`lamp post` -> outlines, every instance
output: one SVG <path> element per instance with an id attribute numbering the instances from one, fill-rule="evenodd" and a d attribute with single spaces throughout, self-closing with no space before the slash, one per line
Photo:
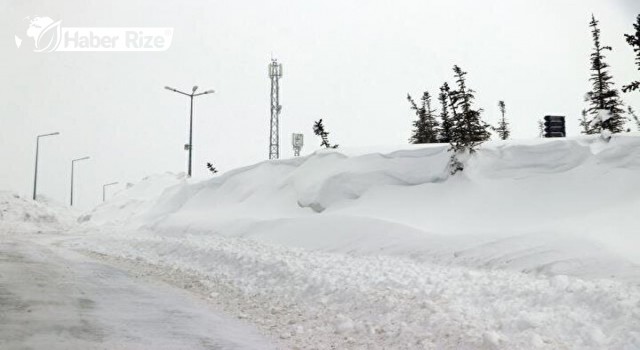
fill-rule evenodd
<path id="1" fill-rule="evenodd" d="M 35 160 L 34 181 L 33 190 L 33 200 L 36 200 L 37 186 L 38 165 L 39 153 L 39 141 L 41 137 L 45 137 L 50 136 L 59 135 L 59 132 L 56 132 L 52 133 L 37 135 L 36 149 Z"/>
<path id="2" fill-rule="evenodd" d="M 74 180 L 74 170 L 75 162 L 81 161 L 83 160 L 87 160 L 91 157 L 86 156 L 86 157 L 79 158 L 72 160 L 71 171 L 71 181 L 70 200 L 70 205 L 73 206 Z"/>
<path id="3" fill-rule="evenodd" d="M 190 97 L 190 112 L 189 135 L 189 143 L 185 145 L 185 149 L 189 150 L 188 167 L 188 176 L 191 177 L 192 171 L 192 151 L 193 119 L 193 108 L 194 104 L 193 99 L 198 96 L 214 93 L 214 90 L 208 90 L 204 92 L 196 94 L 196 90 L 198 89 L 198 86 L 193 86 L 191 94 L 183 92 L 171 87 L 165 86 L 165 89 Z"/>
<path id="4" fill-rule="evenodd" d="M 111 182 L 113 183 L 104 184 L 103 187 L 103 202 L 105 201 L 106 197 L 106 187 L 118 184 L 118 182 Z"/>

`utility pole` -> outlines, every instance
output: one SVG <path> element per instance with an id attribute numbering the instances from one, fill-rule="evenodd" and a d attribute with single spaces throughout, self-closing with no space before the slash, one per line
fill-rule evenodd
<path id="1" fill-rule="evenodd" d="M 189 94 L 167 86 L 165 86 L 165 89 L 190 97 L 190 102 L 189 135 L 189 143 L 185 145 L 185 150 L 189 150 L 188 161 L 188 177 L 191 177 L 192 173 L 192 159 L 193 137 L 193 115 L 194 97 L 203 96 L 201 95 L 211 94 L 215 92 L 214 90 L 208 90 L 204 92 L 196 94 L 195 93 L 199 86 L 194 86 L 192 89 L 192 93 Z"/>
<path id="2" fill-rule="evenodd" d="M 70 206 L 73 206 L 74 192 L 74 170 L 75 162 L 91 159 L 87 156 L 85 157 L 79 158 L 72 160 L 71 169 L 71 181 L 70 200 Z"/>
<path id="3" fill-rule="evenodd" d="M 279 159 L 279 115 L 282 108 L 279 102 L 279 80 L 282 76 L 282 64 L 279 64 L 276 59 L 272 59 L 272 61 L 269 65 L 269 75 L 271 82 L 271 95 L 270 99 L 271 103 L 270 109 L 271 113 L 270 126 L 270 136 L 269 159 Z"/>
<path id="4" fill-rule="evenodd" d="M 50 136 L 59 135 L 59 132 L 55 132 L 53 133 L 43 134 L 37 136 L 36 148 L 35 159 L 34 182 L 33 189 L 33 200 L 36 200 L 37 190 L 38 165 L 39 155 L 39 141 L 41 137 L 45 137 Z"/>
<path id="5" fill-rule="evenodd" d="M 106 187 L 118 184 L 118 182 L 111 182 L 113 183 L 104 184 L 103 187 L 103 203 L 106 199 Z"/>

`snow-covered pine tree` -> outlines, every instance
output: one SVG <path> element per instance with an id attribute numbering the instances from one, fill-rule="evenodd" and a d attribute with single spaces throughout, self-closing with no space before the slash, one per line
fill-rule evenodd
<path id="1" fill-rule="evenodd" d="M 423 107 L 418 107 L 417 105 L 410 95 L 411 94 L 407 94 L 407 99 L 411 105 L 411 109 L 415 111 L 415 113 L 419 118 L 412 123 L 414 128 L 412 131 L 412 134 L 408 141 L 413 144 L 417 144 L 426 143 L 425 131 L 426 127 L 426 122 L 425 111 Z"/>
<path id="2" fill-rule="evenodd" d="M 457 90 L 449 91 L 450 101 L 450 105 L 454 115 L 452 130 L 452 138 L 454 150 L 467 150 L 473 153 L 477 145 L 489 139 L 490 135 L 488 130 L 489 126 L 480 119 L 481 109 L 473 109 L 474 91 L 466 86 L 466 77 L 467 72 L 462 71 L 456 64 L 453 69 L 456 80 Z"/>
<path id="3" fill-rule="evenodd" d="M 407 98 L 411 106 L 411 109 L 414 110 L 418 119 L 413 124 L 414 128 L 413 133 L 409 141 L 414 144 L 430 143 L 434 143 L 438 142 L 438 130 L 439 124 L 435 116 L 436 111 L 431 108 L 431 97 L 428 91 L 425 91 L 421 99 L 421 106 L 419 107 L 408 93 Z"/>
<path id="4" fill-rule="evenodd" d="M 445 82 L 440 89 L 439 97 L 440 107 L 440 113 L 441 127 L 439 130 L 439 142 L 444 143 L 449 143 L 451 139 L 451 133 L 453 122 L 451 115 L 449 113 L 449 106 L 448 101 L 450 90 L 448 83 Z"/>
<path id="5" fill-rule="evenodd" d="M 592 134 L 596 133 L 588 118 L 587 117 L 588 113 L 586 109 L 583 109 L 581 113 L 582 117 L 579 120 L 579 124 L 582 129 L 581 132 L 583 134 Z"/>
<path id="6" fill-rule="evenodd" d="M 640 132 L 640 118 L 636 113 L 634 109 L 630 106 L 628 108 L 628 113 L 630 114 L 636 125 L 637 130 Z"/>
<path id="7" fill-rule="evenodd" d="M 326 132 L 324 128 L 323 121 L 322 119 L 318 120 L 319 121 L 314 122 L 313 130 L 315 135 L 316 135 L 322 138 L 321 146 L 323 146 L 326 148 L 338 148 L 338 144 L 332 145 L 331 146 L 328 140 L 328 138 L 329 132 Z"/>
<path id="8" fill-rule="evenodd" d="M 457 91 L 451 90 L 446 81 L 443 86 L 443 90 L 446 94 L 452 113 L 450 120 L 451 127 L 449 128 L 448 139 L 450 146 L 449 151 L 453 151 L 448 164 L 450 173 L 452 175 L 459 171 L 464 171 L 464 165 L 457 157 L 457 153 L 463 153 L 464 150 L 456 144 L 460 138 L 456 133 L 458 131 L 455 127 L 457 122 L 461 119 L 456 107 L 457 103 Z"/>
<path id="9" fill-rule="evenodd" d="M 212 174 L 216 174 L 218 172 L 216 168 L 211 164 L 213 163 L 208 162 L 206 165 L 208 169 Z"/>
<path id="10" fill-rule="evenodd" d="M 598 27 L 598 22 L 592 14 L 592 19 L 590 23 L 594 45 L 594 50 L 590 56 L 591 66 L 590 70 L 592 71 L 590 79 L 592 86 L 592 90 L 586 94 L 586 98 L 590 106 L 587 111 L 591 118 L 589 121 L 595 133 L 599 133 L 604 129 L 608 130 L 613 133 L 618 133 L 624 131 L 624 126 L 625 118 L 621 115 L 624 113 L 622 100 L 620 100 L 618 90 L 614 88 L 613 78 L 608 71 L 609 66 L 605 61 L 604 52 L 613 50 L 610 46 L 603 46 L 600 41 L 600 30 Z M 602 114 L 599 110 L 606 110 L 610 112 L 610 117 L 604 121 L 600 121 Z"/>
<path id="11" fill-rule="evenodd" d="M 501 118 L 495 130 L 501 140 L 506 140 L 508 139 L 510 135 L 509 124 L 506 120 L 505 113 L 506 115 L 506 106 L 504 102 L 505 101 L 499 101 L 498 104 L 501 114 Z"/>
<path id="12" fill-rule="evenodd" d="M 464 170 L 464 166 L 458 156 L 474 153 L 477 146 L 490 138 L 489 125 L 481 120 L 481 115 L 482 109 L 473 109 L 473 102 L 475 98 L 474 91 L 466 86 L 466 73 L 461 68 L 455 65 L 453 69 L 456 80 L 457 90 L 453 91 L 449 91 L 450 106 L 454 115 L 451 131 L 450 149 L 454 151 L 450 163 L 450 168 L 451 174 Z"/>
<path id="13" fill-rule="evenodd" d="M 636 56 L 635 61 L 639 71 L 640 69 L 640 14 L 639 14 L 634 25 L 635 33 L 633 34 L 625 34 L 625 38 L 628 44 L 632 47 L 634 52 Z M 640 81 L 634 81 L 629 84 L 622 87 L 622 91 L 626 93 L 627 92 L 634 91 L 640 89 Z"/>

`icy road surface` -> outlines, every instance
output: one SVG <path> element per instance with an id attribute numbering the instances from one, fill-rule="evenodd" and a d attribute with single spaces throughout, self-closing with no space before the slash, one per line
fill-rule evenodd
<path id="1" fill-rule="evenodd" d="M 205 304 L 185 292 L 166 285 L 153 283 L 134 278 L 122 270 L 99 263 L 81 255 L 51 247 L 3 237 L 0 247 L 0 349 L 264 349 L 273 348 L 254 330 L 234 320 L 218 316 Z"/>

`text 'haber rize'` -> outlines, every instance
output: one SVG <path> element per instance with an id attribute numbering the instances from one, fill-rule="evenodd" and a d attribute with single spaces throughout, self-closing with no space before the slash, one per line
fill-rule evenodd
<path id="1" fill-rule="evenodd" d="M 166 43 L 165 37 L 158 35 L 146 35 L 141 31 L 123 31 L 124 38 L 120 35 L 99 35 L 89 32 L 88 35 L 82 35 L 77 32 L 73 33 L 65 32 L 63 38 L 65 47 L 84 48 L 97 48 L 110 49 L 120 47 L 123 39 L 124 41 L 124 47 L 130 49 L 156 49 L 163 48 Z"/>

